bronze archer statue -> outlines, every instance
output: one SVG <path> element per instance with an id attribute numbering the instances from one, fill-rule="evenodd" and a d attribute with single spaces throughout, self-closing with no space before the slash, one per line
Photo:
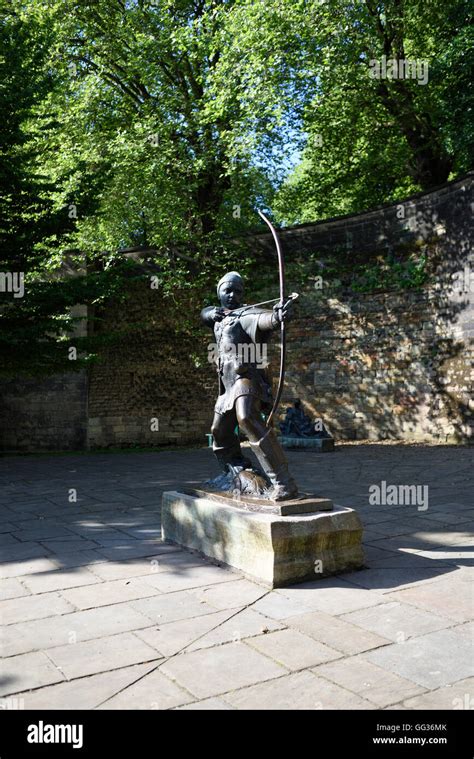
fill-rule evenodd
<path id="1" fill-rule="evenodd" d="M 273 310 L 243 305 L 244 285 L 242 277 L 236 272 L 229 272 L 222 277 L 217 286 L 217 293 L 220 303 L 219 307 L 206 307 L 201 313 L 202 322 L 213 329 L 217 347 L 217 368 L 219 380 L 219 391 L 211 430 L 213 437 L 213 449 L 224 474 L 207 484 L 223 490 L 235 490 L 275 501 L 296 498 L 299 490 L 289 471 L 287 460 L 274 431 L 262 418 L 262 412 L 273 412 L 271 387 L 266 371 L 266 346 L 272 332 L 283 324 L 290 317 L 292 302 L 297 295 L 293 295 L 285 302 L 282 297 Z M 239 439 L 235 432 L 237 423 L 240 430 L 248 439 L 263 472 L 254 469 L 242 452 Z"/>

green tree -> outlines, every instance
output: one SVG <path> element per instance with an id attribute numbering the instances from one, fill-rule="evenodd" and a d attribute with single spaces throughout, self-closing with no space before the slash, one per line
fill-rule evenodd
<path id="1" fill-rule="evenodd" d="M 471 167 L 473 150 L 472 111 L 472 58 L 469 54 L 473 37 L 467 0 L 318 0 L 297 0 L 290 4 L 247 0 L 233 16 L 233 48 L 245 63 L 254 86 L 249 96 L 250 110 L 266 102 L 273 123 L 292 123 L 297 137 L 295 144 L 304 148 L 300 164 L 282 186 L 275 205 L 281 219 L 293 223 L 361 209 L 442 183 Z M 409 63 L 404 76 L 391 77 L 390 60 Z M 389 64 L 389 75 L 376 78 L 374 62 L 384 60 Z"/>
<path id="2" fill-rule="evenodd" d="M 49 52 L 55 40 L 55 33 L 46 16 L 19 14 L 10 8 L 0 16 L 0 107 L 3 117 L 0 123 L 1 152 L 0 173 L 0 271 L 2 275 L 2 291 L 0 295 L 0 374 L 14 377 L 17 373 L 32 375 L 81 368 L 99 342 L 83 336 L 74 338 L 74 344 L 81 353 L 77 362 L 68 360 L 70 337 L 83 319 L 74 310 L 75 305 L 101 302 L 112 295 L 121 295 L 123 278 L 132 274 L 126 264 L 109 271 L 91 271 L 87 274 L 83 254 L 71 248 L 75 232 L 75 214 L 71 212 L 69 188 L 73 174 L 80 177 L 79 187 L 90 186 L 90 178 L 78 158 L 67 167 L 59 162 L 51 169 L 61 128 L 61 92 L 64 86 L 61 74 L 49 66 Z M 22 277 L 24 292 L 15 294 L 6 287 L 11 276 Z M 94 195 L 88 194 L 86 199 L 93 198 L 87 212 L 93 213 Z"/>
<path id="3" fill-rule="evenodd" d="M 97 304 L 126 290 L 123 277 L 139 275 L 118 250 L 130 247 L 148 248 L 166 289 L 197 286 L 209 279 L 209 270 L 224 266 L 231 253 L 223 247 L 222 239 L 254 224 L 253 202 L 271 189 L 263 171 L 250 163 L 250 147 L 241 140 L 238 93 L 220 102 L 217 94 L 222 81 L 213 76 L 222 51 L 224 17 L 231 3 L 221 2 L 197 3 L 105 2 L 99 5 L 67 0 L 33 0 L 27 4 L 19 3 L 3 17 L 2 30 L 9 55 L 5 57 L 3 100 L 12 116 L 3 164 L 11 167 L 2 185 L 5 226 L 5 267 L 26 270 L 26 295 L 21 299 L 8 298 L 1 311 L 3 371 L 35 373 L 80 367 L 85 361 L 68 362 L 65 348 L 76 322 L 69 310 L 76 304 Z M 75 338 L 75 344 L 93 351 L 95 341 Z M 82 277 L 62 277 L 67 268 L 82 269 Z"/>
<path id="4" fill-rule="evenodd" d="M 50 38 L 46 30 L 37 24 L 26 24 L 12 14 L 0 16 L 0 106 L 2 114 L 0 125 L 1 160 L 0 167 L 0 268 L 9 270 L 14 263 L 16 270 L 24 270 L 36 262 L 35 247 L 45 236 L 60 231 L 61 221 L 54 212 L 50 194 L 55 188 L 50 178 L 38 173 L 36 166 L 40 141 L 46 130 L 51 127 L 51 119 L 40 115 L 33 125 L 35 107 L 45 99 L 52 87 L 52 76 L 45 71 L 44 63 Z M 33 139 L 33 128 L 37 139 Z"/>
<path id="5" fill-rule="evenodd" d="M 241 87 L 232 88 L 219 74 L 226 51 L 226 24 L 234 4 L 228 0 L 191 1 L 108 0 L 96 5 L 83 0 L 32 0 L 27 13 L 34 15 L 48 14 L 55 33 L 55 43 L 51 49 L 51 65 L 62 72 L 65 84 L 61 127 L 53 138 L 54 149 L 50 152 L 49 173 L 70 172 L 69 197 L 77 194 L 85 173 L 106 177 L 100 190 L 91 183 L 88 195 L 97 199 L 98 208 L 89 214 L 83 200 L 78 205 L 75 245 L 92 256 L 101 251 L 136 245 L 179 249 L 197 256 L 204 248 L 209 255 L 224 233 L 231 234 L 254 224 L 254 200 L 271 189 L 263 171 L 250 160 L 254 141 L 248 140 L 241 123 Z M 81 159 L 78 172 L 75 168 L 78 154 Z M 220 87 L 226 88 L 226 96 L 221 98 Z"/>

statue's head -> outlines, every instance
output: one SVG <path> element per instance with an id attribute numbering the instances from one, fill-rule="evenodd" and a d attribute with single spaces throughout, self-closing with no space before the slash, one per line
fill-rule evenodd
<path id="1" fill-rule="evenodd" d="M 233 271 L 224 275 L 219 281 L 217 285 L 217 294 L 222 307 L 231 310 L 239 307 L 243 303 L 244 285 L 242 277 L 237 272 Z"/>

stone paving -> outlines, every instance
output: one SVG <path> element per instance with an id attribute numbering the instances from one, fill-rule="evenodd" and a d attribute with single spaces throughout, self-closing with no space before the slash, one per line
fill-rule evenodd
<path id="1" fill-rule="evenodd" d="M 358 510 L 365 525 L 366 569 L 273 591 L 187 551 L 162 543 L 160 535 L 160 492 L 196 483 L 215 466 L 209 449 L 132 453 L 11 457 L 0 459 L 0 612 L 3 661 L 0 682 L 0 704 L 5 708 L 82 709 L 474 709 L 473 588 L 470 567 L 473 562 L 474 489 L 472 448 L 377 445 L 340 445 L 334 453 L 290 452 L 289 457 L 300 486 Z M 429 486 L 429 502 L 422 505 L 370 505 L 369 486 L 382 483 Z"/>

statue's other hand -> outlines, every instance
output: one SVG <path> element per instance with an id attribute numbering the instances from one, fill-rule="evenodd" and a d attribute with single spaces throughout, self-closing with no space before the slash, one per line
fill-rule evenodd
<path id="1" fill-rule="evenodd" d="M 211 319 L 215 322 L 220 322 L 225 316 L 225 312 L 223 308 L 221 307 L 215 307 L 211 312 L 210 317 L 211 315 Z"/>
<path id="2" fill-rule="evenodd" d="M 289 321 L 293 316 L 293 305 L 290 300 L 289 302 L 285 303 L 283 307 L 278 303 L 273 307 L 273 311 L 275 320 L 278 323 Z"/>

